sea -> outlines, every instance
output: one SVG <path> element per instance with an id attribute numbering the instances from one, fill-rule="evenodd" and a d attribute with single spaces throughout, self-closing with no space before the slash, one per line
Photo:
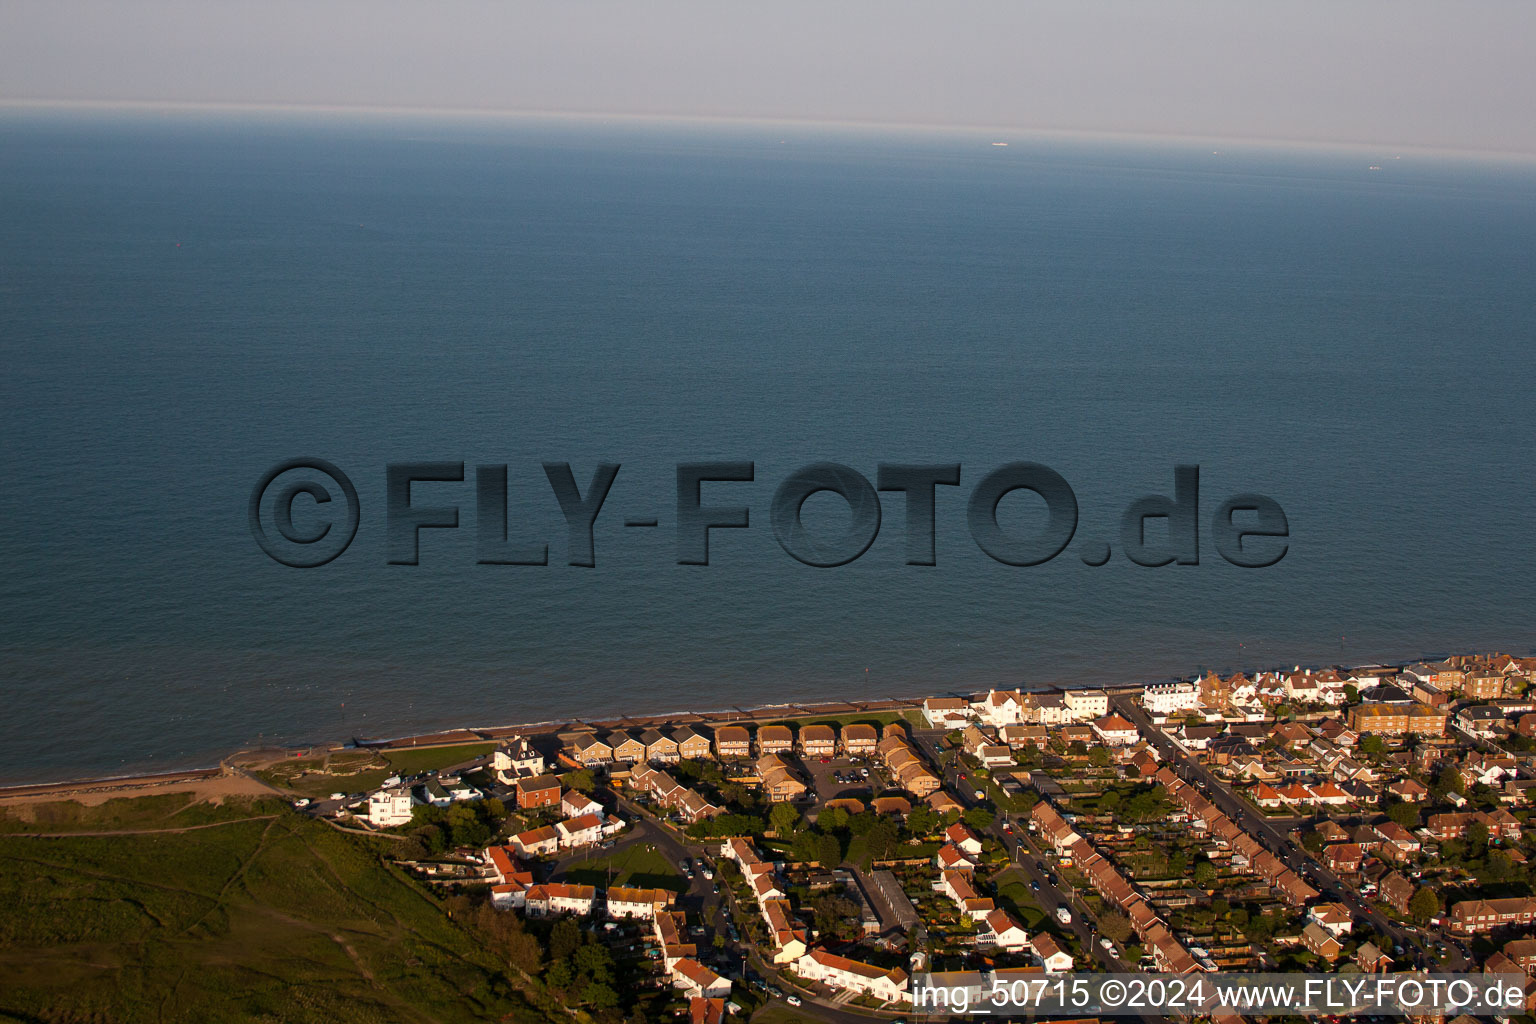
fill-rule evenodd
<path id="1" fill-rule="evenodd" d="M 1035 686 L 1139 682 L 1217 670 L 1401 661 L 1463 650 L 1536 654 L 1536 170 L 1529 161 L 1420 152 L 854 126 L 355 113 L 10 109 L 0 117 L 0 782 L 36 782 L 208 765 L 237 747 L 381 738 L 455 727 Z M 1032 463 L 1065 481 L 1078 510 L 1070 541 L 1049 561 L 1009 565 L 984 551 L 970 525 L 976 508 L 1008 543 L 1046 554 L 1061 536 L 1035 490 L 977 487 Z M 1235 566 L 1218 549 L 1223 502 L 1259 494 L 1282 510 L 1287 535 L 1245 539 L 1277 563 Z M 570 528 L 550 479 L 565 467 L 585 501 L 603 463 L 619 466 L 590 530 Z M 882 465 L 944 465 L 926 532 L 924 492 L 876 491 Z M 257 495 L 262 479 L 290 460 L 319 461 L 351 482 L 357 515 L 336 478 Z M 1184 559 L 1152 567 L 1126 557 L 1126 509 L 1156 495 L 1135 537 Z M 751 463 L 751 479 L 678 483 L 695 463 Z M 547 565 L 481 564 L 487 550 L 529 549 Z M 1199 466 L 1197 506 L 1175 494 L 1176 466 Z M 698 548 L 699 520 L 742 523 L 707 530 L 709 565 L 679 564 Z M 331 544 L 326 564 L 297 568 L 269 556 L 259 537 L 291 562 Z M 506 513 L 479 500 L 505 466 Z M 846 491 L 795 489 L 805 466 Z M 843 565 L 807 565 L 790 551 L 833 551 Z"/>

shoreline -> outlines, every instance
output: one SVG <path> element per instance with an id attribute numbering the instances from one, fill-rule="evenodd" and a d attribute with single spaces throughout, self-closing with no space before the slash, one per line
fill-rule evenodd
<path id="1" fill-rule="evenodd" d="M 942 694 L 931 692 L 909 697 L 889 697 L 867 700 L 792 702 L 699 710 L 683 709 L 597 718 L 565 718 L 481 726 L 465 726 L 425 733 L 375 738 L 351 737 L 347 739 L 270 747 L 272 751 L 392 750 L 460 746 L 499 741 L 522 735 L 548 735 L 584 729 L 598 731 L 671 725 L 726 723 L 897 711 L 920 707 L 924 699 Z M 128 788 L 180 781 L 199 781 L 237 772 L 228 765 L 233 757 L 262 748 L 242 748 L 226 752 L 216 764 L 148 772 L 47 781 L 0 784 L 0 800 L 39 795 L 51 790 L 67 793 L 93 787 Z M 1019 684 L 1011 688 L 1027 692 L 1095 688 L 1095 684 Z M 1145 683 L 1123 683 L 1098 686 L 1109 691 L 1144 687 Z M 957 689 L 943 694 L 961 694 Z"/>
<path id="2" fill-rule="evenodd" d="M 809 702 L 790 702 L 700 710 L 682 709 L 639 714 L 624 714 L 601 718 L 566 718 L 483 726 L 464 726 L 425 733 L 375 738 L 350 737 L 346 740 L 272 746 L 272 752 L 359 750 L 391 750 L 459 746 L 500 741 L 522 735 L 546 735 L 583 730 L 599 731 L 681 725 L 743 722 L 899 711 L 920 707 L 924 699 L 936 696 L 976 696 L 956 689 L 905 697 Z M 0 801 L 35 795 L 53 790 L 65 793 L 96 787 L 128 788 L 175 782 L 205 780 L 240 772 L 229 765 L 236 756 L 263 748 L 246 747 L 226 752 L 215 764 L 141 773 L 34 782 L 0 783 Z M 1194 678 L 1199 675 L 1110 683 L 1020 683 L 1005 687 L 1027 693 L 1097 688 L 1112 693 L 1140 690 L 1155 683 Z M 1445 658 L 1444 654 L 1418 656 L 1401 662 L 1405 664 Z M 1363 663 L 1335 668 L 1356 668 L 1377 663 Z M 1286 667 L 1254 671 L 1290 671 Z"/>

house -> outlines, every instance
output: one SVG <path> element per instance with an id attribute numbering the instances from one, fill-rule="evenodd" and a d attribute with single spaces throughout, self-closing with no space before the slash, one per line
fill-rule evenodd
<path id="1" fill-rule="evenodd" d="M 1475 738 L 1487 740 L 1494 738 L 1507 729 L 1507 721 L 1502 709 L 1492 705 L 1469 705 L 1458 710 L 1455 717 L 1456 726 L 1465 733 Z"/>
<path id="2" fill-rule="evenodd" d="M 606 894 L 606 913 L 609 918 L 638 919 L 655 920 L 656 914 L 672 904 L 675 895 L 668 890 L 655 888 L 610 887 Z"/>
<path id="3" fill-rule="evenodd" d="M 876 728 L 866 723 L 854 723 L 844 727 L 842 731 L 843 746 L 846 754 L 856 757 L 866 757 L 874 755 L 879 740 Z"/>
<path id="4" fill-rule="evenodd" d="M 878 815 L 889 815 L 904 818 L 911 812 L 912 806 L 911 802 L 904 797 L 894 796 L 883 796 L 871 800 L 871 810 Z"/>
<path id="5" fill-rule="evenodd" d="M 793 970 L 798 974 L 810 980 L 822 982 L 832 988 L 850 990 L 869 994 L 886 1002 L 908 1001 L 907 974 L 899 968 L 880 968 L 817 949 L 812 950 L 795 962 Z"/>
<path id="6" fill-rule="evenodd" d="M 577 790 L 572 789 L 564 792 L 560 800 L 561 813 L 568 818 L 574 818 L 590 814 L 602 815 L 603 809 L 601 804 Z"/>
<path id="7" fill-rule="evenodd" d="M 829 758 L 835 756 L 837 751 L 837 736 L 835 728 L 828 724 L 814 724 L 803 727 L 800 734 L 801 748 L 805 756 L 819 758 L 824 757 Z"/>
<path id="8" fill-rule="evenodd" d="M 1396 870 L 1383 877 L 1378 886 L 1378 891 L 1381 898 L 1400 913 L 1408 914 L 1408 905 L 1416 891 L 1414 884 Z"/>
<path id="9" fill-rule="evenodd" d="M 388 828 L 408 824 L 412 819 L 415 800 L 410 787 L 397 786 L 376 791 L 370 794 L 367 818 L 369 824 L 376 828 Z"/>
<path id="10" fill-rule="evenodd" d="M 710 737 L 703 728 L 690 725 L 684 725 L 672 731 L 672 739 L 677 743 L 677 756 L 683 760 L 704 760 L 710 757 L 712 747 Z"/>
<path id="11" fill-rule="evenodd" d="M 1314 922 L 1308 924 L 1302 933 L 1303 946 L 1307 949 L 1330 963 L 1337 959 L 1342 950 L 1342 944 L 1327 930 Z"/>
<path id="12" fill-rule="evenodd" d="M 1413 833 L 1397 822 L 1388 820 L 1377 824 L 1374 828 L 1383 840 L 1382 854 L 1395 860 L 1402 861 L 1415 857 L 1422 851 L 1422 843 Z"/>
<path id="13" fill-rule="evenodd" d="M 616 730 L 608 735 L 607 741 L 613 752 L 614 761 L 637 764 L 647 761 L 645 742 L 636 735 L 624 730 Z"/>
<path id="14" fill-rule="evenodd" d="M 715 733 L 715 748 L 717 757 L 721 759 L 743 759 L 751 756 L 751 737 L 747 728 L 739 725 L 721 726 Z"/>
<path id="15" fill-rule="evenodd" d="M 945 838 L 971 857 L 977 857 L 983 852 L 983 843 L 981 838 L 965 824 L 957 822 L 948 826 L 945 832 Z"/>
<path id="16" fill-rule="evenodd" d="M 1513 897 L 1500 899 L 1459 901 L 1450 908 L 1450 925 L 1453 931 L 1463 934 L 1473 934 L 1492 931 L 1504 927 L 1526 927 L 1536 922 L 1536 897 Z"/>
<path id="17" fill-rule="evenodd" d="M 762 787 L 770 802 L 788 802 L 798 799 L 806 793 L 808 787 L 796 778 L 789 766 L 788 762 L 778 755 L 770 753 L 760 758 L 756 764 Z"/>
<path id="18" fill-rule="evenodd" d="M 515 784 L 517 807 L 524 809 L 531 809 L 549 806 L 558 806 L 561 800 L 562 787 L 558 779 L 550 774 L 539 776 L 519 778 Z"/>
<path id="19" fill-rule="evenodd" d="M 726 1001 L 724 997 L 716 998 L 699 997 L 690 997 L 689 1012 L 690 1024 L 724 1024 L 726 1012 Z"/>
<path id="20" fill-rule="evenodd" d="M 1084 722 L 1105 716 L 1109 710 L 1109 701 L 1107 693 L 1101 689 L 1085 689 L 1081 690 L 1068 690 L 1063 693 L 1063 700 L 1069 716 L 1073 721 Z"/>
<path id="21" fill-rule="evenodd" d="M 1337 938 L 1342 938 L 1352 933 L 1353 919 L 1348 907 L 1336 902 L 1328 902 L 1315 905 L 1307 910 L 1308 921 L 1315 923 Z"/>
<path id="22" fill-rule="evenodd" d="M 585 767 L 595 767 L 611 763 L 615 760 L 613 748 L 593 733 L 583 733 L 574 738 L 570 744 L 572 758 Z"/>
<path id="23" fill-rule="evenodd" d="M 1001 691 L 992 689 L 982 701 L 970 705 L 971 711 L 977 716 L 995 727 L 1019 724 L 1022 720 L 1023 702 L 1021 695 L 1015 690 Z"/>
<path id="24" fill-rule="evenodd" d="M 545 768 L 545 759 L 526 737 L 516 737 L 501 745 L 493 752 L 491 767 L 498 779 L 504 783 L 509 783 L 521 775 L 538 775 L 543 773 Z"/>
<path id="25" fill-rule="evenodd" d="M 730 995 L 731 983 L 695 959 L 684 958 L 677 961 L 672 968 L 673 986 L 691 998 L 725 998 Z"/>
<path id="26" fill-rule="evenodd" d="M 1429 795 L 1428 787 L 1411 778 L 1404 778 L 1387 785 L 1387 792 L 1401 801 L 1412 803 L 1417 803 L 1425 801 Z"/>
<path id="27" fill-rule="evenodd" d="M 554 826 L 544 826 L 514 835 L 509 842 L 513 849 L 525 856 L 551 855 L 557 853 L 560 846 L 560 834 Z"/>
<path id="28" fill-rule="evenodd" d="M 975 867 L 975 860 L 958 846 L 952 843 L 945 843 L 935 852 L 935 862 L 941 871 L 958 870 L 970 871 Z"/>
<path id="29" fill-rule="evenodd" d="M 1022 696 L 1021 716 L 1024 722 L 1046 726 L 1061 725 L 1071 720 L 1071 714 L 1066 706 L 1064 694 L 1056 692 L 1026 694 Z"/>
<path id="30" fill-rule="evenodd" d="M 1391 738 L 1410 735 L 1433 736 L 1444 736 L 1448 715 L 1421 703 L 1406 704 L 1368 703 L 1352 707 L 1348 713 L 1349 728 L 1361 735 L 1369 734 Z"/>
<path id="31" fill-rule="evenodd" d="M 1048 973 L 1060 973 L 1072 970 L 1074 962 L 1070 954 L 1064 951 L 1059 944 L 1051 935 L 1041 932 L 1029 940 L 1028 946 Z"/>
<path id="32" fill-rule="evenodd" d="M 671 764 L 680 760 L 678 743 L 669 736 L 654 728 L 643 730 L 638 738 L 645 746 L 645 759 L 651 762 Z"/>
<path id="33" fill-rule="evenodd" d="M 962 698 L 930 697 L 923 702 L 923 717 L 931 728 L 954 729 L 963 726 L 970 718 L 972 714 L 970 702 Z"/>
<path id="34" fill-rule="evenodd" d="M 1200 704 L 1201 688 L 1191 680 L 1167 683 L 1151 684 L 1144 688 L 1141 701 L 1149 714 L 1162 717 L 1195 710 Z"/>
<path id="35" fill-rule="evenodd" d="M 1323 849 L 1321 858 L 1326 866 L 1336 874 L 1351 875 L 1359 873 L 1365 854 L 1361 846 L 1356 843 L 1333 843 Z"/>
<path id="36" fill-rule="evenodd" d="M 1380 949 L 1373 941 L 1367 941 L 1358 948 L 1356 955 L 1356 961 L 1362 972 L 1367 974 L 1386 973 L 1390 972 L 1394 962 L 1393 958 Z"/>
<path id="37" fill-rule="evenodd" d="M 1031 745 L 1042 749 L 1047 745 L 1049 737 L 1047 727 L 1036 724 L 1020 724 L 1001 727 L 999 731 L 1000 739 L 1011 749 L 1019 749 Z"/>
<path id="38" fill-rule="evenodd" d="M 1536 939 L 1528 938 L 1514 939 L 1505 944 L 1502 951 L 1519 969 L 1528 974 L 1536 974 Z"/>
<path id="39" fill-rule="evenodd" d="M 1091 724 L 1093 731 L 1102 743 L 1108 746 L 1129 746 L 1135 744 L 1140 737 L 1136 726 L 1118 714 L 1112 714 L 1095 720 Z"/>
<path id="40" fill-rule="evenodd" d="M 1029 947 L 1029 937 L 1023 926 L 1005 910 L 993 909 L 983 920 L 985 927 L 978 935 L 978 945 L 986 945 L 989 941 L 992 946 L 1008 952 L 1017 952 Z"/>
<path id="41" fill-rule="evenodd" d="M 1255 785 L 1248 791 L 1249 795 L 1258 806 L 1265 809 L 1276 809 L 1282 807 L 1285 802 L 1280 793 L 1266 783 L 1260 782 Z"/>
<path id="42" fill-rule="evenodd" d="M 592 912 L 596 891 L 592 886 L 557 883 L 546 883 L 530 887 L 525 896 L 525 913 L 532 917 L 542 917 L 563 914 L 586 916 Z"/>
<path id="43" fill-rule="evenodd" d="M 794 734 L 789 726 L 781 724 L 764 726 L 758 730 L 758 749 L 760 755 L 777 754 L 786 754 L 792 752 L 794 745 Z"/>
<path id="44" fill-rule="evenodd" d="M 563 848 L 574 848 L 593 845 L 601 840 L 602 818 L 599 814 L 587 814 L 577 818 L 559 821 L 554 827 L 557 833 L 559 846 Z"/>

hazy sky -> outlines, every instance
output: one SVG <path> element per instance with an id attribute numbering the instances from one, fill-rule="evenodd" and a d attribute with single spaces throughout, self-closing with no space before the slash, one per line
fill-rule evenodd
<path id="1" fill-rule="evenodd" d="M 451 0 L 0 0 L 0 100 L 113 100 L 492 109 L 870 121 L 1381 143 L 1536 153 L 1536 2 L 1504 2 L 1164 0 L 927 3 L 776 0 L 770 3 L 538 2 Z"/>

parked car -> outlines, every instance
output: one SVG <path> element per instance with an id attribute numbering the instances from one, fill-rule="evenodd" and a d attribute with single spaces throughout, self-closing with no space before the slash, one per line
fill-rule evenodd
<path id="1" fill-rule="evenodd" d="M 802 1000 L 797 996 L 791 995 L 787 997 L 786 1002 L 793 1007 L 798 1007 L 802 1005 Z"/>

